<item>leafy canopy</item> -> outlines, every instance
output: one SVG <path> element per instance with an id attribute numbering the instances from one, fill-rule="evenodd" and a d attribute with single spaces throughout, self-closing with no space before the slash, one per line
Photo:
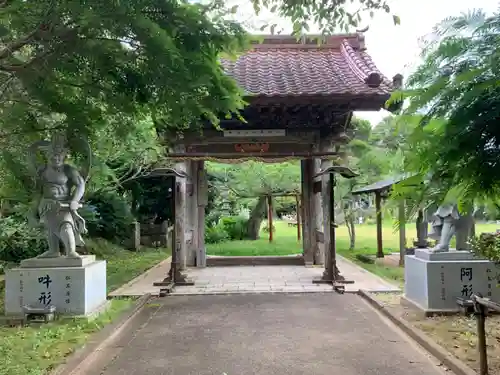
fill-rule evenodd
<path id="1" fill-rule="evenodd" d="M 216 112 L 233 112 L 243 104 L 238 98 L 239 89 L 233 80 L 225 75 L 218 60 L 219 54 L 241 45 L 244 40 L 244 32 L 238 24 L 218 16 L 224 10 L 219 3 L 206 6 L 173 0 L 151 0 L 123 1 L 105 0 L 80 2 L 70 1 L 37 0 L 33 1 L 5 1 L 0 4 L 0 35 L 2 42 L 0 53 L 0 83 L 2 91 L 0 134 L 4 137 L 14 133 L 63 127 L 69 133 L 96 134 L 95 128 L 113 127 L 117 134 L 125 134 L 134 129 L 137 118 L 149 116 L 171 126 L 182 127 L 203 116 L 217 122 Z"/>
<path id="2" fill-rule="evenodd" d="M 415 156 L 409 164 L 410 169 L 419 171 L 440 186 L 441 195 L 448 193 L 469 202 L 475 197 L 484 197 L 497 198 L 499 191 L 500 161 L 500 130 L 497 125 L 500 114 L 500 89 L 498 82 L 500 63 L 500 14 L 496 13 L 488 18 L 482 11 L 475 11 L 456 17 L 449 18 L 437 25 L 423 52 L 424 61 L 408 80 L 410 100 L 409 113 L 419 112 L 425 113 L 420 127 L 414 132 L 410 147 Z"/>
<path id="3" fill-rule="evenodd" d="M 227 189 L 237 197 L 244 197 L 251 198 L 268 195 L 279 194 L 294 194 L 300 191 L 300 167 L 297 162 L 269 163 L 265 163 L 253 161 L 249 161 L 241 164 L 227 164 L 209 163 L 207 166 L 209 172 L 214 178 L 214 182 L 224 189 Z"/>
<path id="4" fill-rule="evenodd" d="M 253 7 L 257 15 L 263 9 L 269 10 L 273 13 L 277 13 L 281 16 L 291 20 L 293 24 L 293 34 L 299 36 L 310 31 L 310 25 L 318 26 L 322 34 L 330 34 L 341 31 L 350 31 L 354 28 L 360 28 L 363 17 L 369 14 L 372 18 L 375 11 L 383 11 L 390 14 L 390 8 L 387 1 L 383 0 L 370 0 L 352 1 L 348 2 L 343 0 L 252 0 Z M 269 27 L 272 33 L 277 29 L 277 24 L 263 26 L 262 30 Z M 400 23 L 400 19 L 397 15 L 393 15 L 393 20 L 396 25 Z"/>

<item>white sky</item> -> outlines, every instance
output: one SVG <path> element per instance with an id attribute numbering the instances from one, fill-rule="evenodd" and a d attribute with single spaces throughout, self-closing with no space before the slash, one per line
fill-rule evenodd
<path id="1" fill-rule="evenodd" d="M 388 0 L 391 7 L 391 15 L 383 12 L 376 13 L 374 18 L 364 17 L 360 29 L 368 25 L 369 29 L 365 34 L 365 39 L 367 51 L 372 57 L 378 68 L 390 79 L 398 73 L 408 76 L 411 71 L 411 65 L 415 66 L 418 62 L 420 49 L 418 45 L 418 39 L 432 31 L 433 26 L 445 18 L 465 12 L 473 8 L 482 8 L 488 13 L 495 11 L 499 8 L 499 0 L 412 0 Z M 249 2 L 239 0 L 231 0 L 227 3 L 234 3 L 240 6 L 237 13 L 236 18 L 242 21 L 246 20 L 255 27 L 268 22 L 277 24 L 284 29 L 283 34 L 291 32 L 290 23 L 269 13 L 255 16 Z M 389 113 L 385 111 L 378 112 L 359 112 L 355 115 L 371 121 L 374 126 Z M 393 24 L 392 13 L 400 16 L 401 24 L 397 26 Z"/>

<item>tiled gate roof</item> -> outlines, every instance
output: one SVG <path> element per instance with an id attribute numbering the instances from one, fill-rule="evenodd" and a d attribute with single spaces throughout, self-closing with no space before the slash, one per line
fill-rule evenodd
<path id="1" fill-rule="evenodd" d="M 393 89 L 393 83 L 379 71 L 364 48 L 364 38 L 362 34 L 345 34 L 332 36 L 319 45 L 315 39 L 309 39 L 305 41 L 297 41 L 294 37 L 286 36 L 264 36 L 264 41 L 254 45 L 252 49 L 242 55 L 235 61 L 223 60 L 223 65 L 227 73 L 236 79 L 240 86 L 250 95 L 271 97 L 282 96 L 328 96 L 387 97 Z"/>

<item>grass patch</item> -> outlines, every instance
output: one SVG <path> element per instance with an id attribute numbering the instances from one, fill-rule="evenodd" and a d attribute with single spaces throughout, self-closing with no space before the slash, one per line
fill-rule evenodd
<path id="1" fill-rule="evenodd" d="M 42 375 L 47 374 L 63 361 L 65 357 L 84 345 L 90 335 L 98 331 L 111 322 L 121 313 L 132 306 L 133 299 L 121 299 L 112 301 L 108 310 L 92 320 L 83 319 L 65 320 L 42 325 L 12 328 L 0 327 L 0 359 L 3 363 L 0 367 L 0 375 L 22 374 L 27 375 Z"/>
<path id="2" fill-rule="evenodd" d="M 207 255 L 231 256 L 288 255 L 302 253 L 302 242 L 297 241 L 297 228 L 289 227 L 287 223 L 282 221 L 275 221 L 274 225 L 276 229 L 274 233 L 274 242 L 268 243 L 268 233 L 262 231 L 260 240 L 254 241 L 234 241 L 207 245 Z M 349 235 L 345 226 L 340 226 L 336 231 L 336 243 L 337 253 L 369 271 L 390 281 L 401 285 L 404 281 L 404 268 L 388 266 L 381 264 L 364 262 L 358 259 L 376 254 L 376 225 L 370 224 L 356 225 L 356 250 L 349 250 Z M 384 251 L 385 255 L 399 251 L 399 235 L 390 222 L 384 222 L 382 232 Z M 496 232 L 497 224 L 476 224 L 476 233 L 487 232 Z M 406 230 L 407 241 L 410 245 L 416 238 L 416 229 L 414 224 L 407 224 Z"/>
<path id="3" fill-rule="evenodd" d="M 302 254 L 302 243 L 297 241 L 296 237 L 290 237 L 284 236 L 278 236 L 271 244 L 265 236 L 261 236 L 260 240 L 252 241 L 232 241 L 215 244 L 207 244 L 207 255 L 230 256 L 279 256 L 295 254 Z"/>
<path id="4" fill-rule="evenodd" d="M 91 321 L 85 319 L 63 320 L 39 326 L 27 327 L 0 327 L 0 360 L 3 364 L 0 368 L 0 375 L 22 374 L 27 375 L 46 375 L 76 349 L 84 345 L 90 335 L 98 331 L 132 305 L 133 299 L 114 299 L 108 311 Z M 105 259 L 107 263 L 107 289 L 108 293 L 128 282 L 168 257 L 170 252 L 163 248 L 154 249 L 144 248 L 136 252 L 127 250 L 103 240 L 88 240 L 87 249 L 101 259 Z M 3 313 L 4 295 L 4 281 L 0 279 L 0 313 Z"/>
<path id="5" fill-rule="evenodd" d="M 170 251 L 164 248 L 143 248 L 139 251 L 129 251 L 103 240 L 89 241 L 88 249 L 99 258 L 107 260 L 107 289 L 108 293 L 118 288 L 167 258 L 170 254 Z"/>

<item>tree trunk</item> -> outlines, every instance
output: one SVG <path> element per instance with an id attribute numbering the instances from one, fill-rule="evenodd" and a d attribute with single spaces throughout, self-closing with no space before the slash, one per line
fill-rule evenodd
<path id="1" fill-rule="evenodd" d="M 349 239 L 350 241 L 349 250 L 354 250 L 355 246 L 355 229 L 354 216 L 351 210 L 344 210 L 344 216 L 345 224 L 348 230 Z"/>
<path id="2" fill-rule="evenodd" d="M 353 215 L 352 214 L 349 218 L 350 226 L 351 227 L 350 234 L 350 243 L 349 250 L 354 250 L 355 248 L 356 233 L 355 228 L 355 223 Z"/>
<path id="3" fill-rule="evenodd" d="M 265 215 L 266 203 L 266 197 L 259 197 L 256 205 L 251 212 L 250 215 L 247 226 L 247 235 L 249 240 L 255 240 L 259 239 L 260 235 L 260 229 L 262 221 Z"/>

